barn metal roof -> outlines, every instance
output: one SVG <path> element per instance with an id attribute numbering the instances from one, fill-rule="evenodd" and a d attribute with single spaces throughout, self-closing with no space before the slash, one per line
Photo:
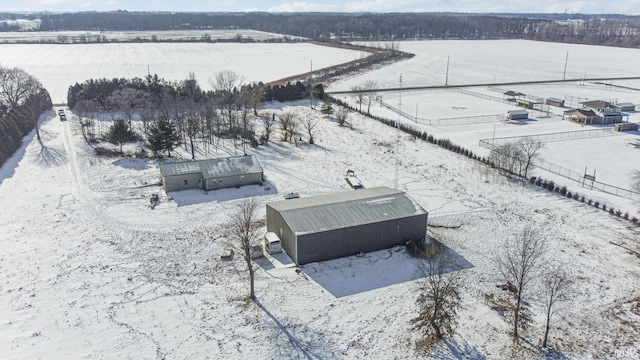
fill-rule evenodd
<path id="1" fill-rule="evenodd" d="M 404 218 L 428 213 L 404 192 L 386 187 L 377 187 L 366 189 L 350 191 L 267 203 L 267 206 L 279 211 L 294 233 L 301 234 L 325 231 L 396 219 Z"/>
<path id="2" fill-rule="evenodd" d="M 164 164 L 159 166 L 162 177 L 185 175 L 195 173 L 201 173 L 205 179 L 222 177 L 246 174 L 261 173 L 262 169 L 254 155 L 241 156 L 179 162 Z"/>
<path id="3" fill-rule="evenodd" d="M 519 115 L 528 115 L 529 113 L 529 112 L 525 110 L 520 109 L 518 110 L 510 110 L 509 109 L 508 114 Z"/>

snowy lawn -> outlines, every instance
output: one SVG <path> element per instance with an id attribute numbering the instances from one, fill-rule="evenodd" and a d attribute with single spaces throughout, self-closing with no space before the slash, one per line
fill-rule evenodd
<path id="1" fill-rule="evenodd" d="M 156 160 L 96 157 L 82 140 L 75 115 L 69 113 L 69 122 L 59 122 L 51 111 L 43 122 L 44 145 L 51 150 L 43 153 L 37 141 L 30 141 L 13 169 L 3 168 L 0 189 L 0 303 L 0 354 L 7 358 L 258 358 L 446 358 L 535 359 L 543 332 L 543 311 L 534 291 L 524 295 L 535 321 L 518 346 L 512 343 L 504 314 L 485 299 L 509 296 L 495 285 L 502 283 L 493 260 L 506 239 L 533 222 L 550 238 L 550 256 L 566 265 L 580 286 L 571 300 L 570 308 L 556 314 L 549 340 L 562 356 L 573 358 L 614 358 L 617 351 L 634 352 L 639 346 L 640 314 L 630 311 L 639 296 L 640 259 L 621 246 L 639 251 L 639 230 L 608 214 L 521 183 L 509 181 L 483 165 L 403 134 L 372 120 L 351 114 L 352 131 L 301 104 L 272 104 L 264 113 L 293 110 L 304 116 L 319 117 L 315 144 L 282 142 L 277 132 L 269 145 L 250 150 L 263 165 L 268 185 L 210 192 L 163 193 L 156 183 L 159 175 Z M 261 259 L 256 281 L 257 304 L 247 300 L 248 282 L 240 256 L 226 262 L 218 258 L 229 241 L 221 236 L 221 228 L 244 196 L 254 196 L 261 203 L 282 199 L 284 194 L 297 191 L 302 197 L 350 190 L 344 178 L 347 169 L 353 169 L 366 187 L 398 185 L 429 212 L 430 234 L 453 251 L 465 279 L 463 290 L 464 305 L 457 334 L 424 354 L 413 346 L 420 334 L 411 330 L 410 319 L 416 316 L 416 267 L 421 261 L 409 258 L 400 248 L 303 266 L 300 272 L 283 253 Z M 218 149 L 198 150 L 197 159 L 238 153 L 227 140 Z M 160 194 L 160 204 L 153 210 L 147 206 L 152 193 Z M 190 157 L 183 147 L 176 156 Z"/>

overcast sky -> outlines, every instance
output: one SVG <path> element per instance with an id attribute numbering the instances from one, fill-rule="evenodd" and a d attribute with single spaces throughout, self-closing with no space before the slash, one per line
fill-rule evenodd
<path id="1" fill-rule="evenodd" d="M 229 0 L 73 0 L 0 0 L 0 11 L 62 11 L 66 12 L 126 10 L 131 11 L 174 11 L 233 12 L 237 11 L 302 12 L 312 11 L 325 12 L 463 12 L 484 13 L 493 12 L 516 13 L 579 13 L 592 14 L 596 13 L 640 15 L 640 0 L 374 0 L 352 1 L 321 0 L 284 2 L 280 0 L 255 0 L 251 1 Z"/>

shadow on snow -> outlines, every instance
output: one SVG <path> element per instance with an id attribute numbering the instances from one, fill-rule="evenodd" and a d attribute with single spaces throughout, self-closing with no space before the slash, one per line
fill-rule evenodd
<path id="1" fill-rule="evenodd" d="M 369 291 L 419 279 L 424 276 L 419 267 L 429 261 L 410 256 L 403 246 L 397 246 L 390 249 L 321 262 L 313 263 L 301 266 L 305 273 L 334 296 L 338 298 Z M 451 260 L 447 272 L 452 272 L 472 268 L 472 264 L 459 254 L 445 245 L 441 245 Z"/>

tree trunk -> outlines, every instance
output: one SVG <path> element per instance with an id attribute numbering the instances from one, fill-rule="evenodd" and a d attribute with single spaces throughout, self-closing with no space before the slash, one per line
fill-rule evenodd
<path id="1" fill-rule="evenodd" d="M 254 271 L 250 263 L 249 273 L 250 277 L 250 297 L 253 301 L 254 300 L 256 299 L 254 287 Z"/>
<path id="2" fill-rule="evenodd" d="M 546 347 L 547 345 L 548 336 L 550 328 L 550 317 L 551 315 L 550 310 L 551 312 L 550 306 L 547 312 L 546 324 L 544 337 L 543 342 L 543 347 Z"/>
<path id="3" fill-rule="evenodd" d="M 514 338 L 518 339 L 518 329 L 519 315 L 520 305 L 521 296 L 519 291 L 518 293 L 517 300 L 515 309 L 514 314 L 514 329 L 513 334 Z"/>
<path id="4" fill-rule="evenodd" d="M 195 159 L 194 148 L 194 144 L 193 137 L 190 137 L 190 143 L 192 159 L 193 160 Z"/>

